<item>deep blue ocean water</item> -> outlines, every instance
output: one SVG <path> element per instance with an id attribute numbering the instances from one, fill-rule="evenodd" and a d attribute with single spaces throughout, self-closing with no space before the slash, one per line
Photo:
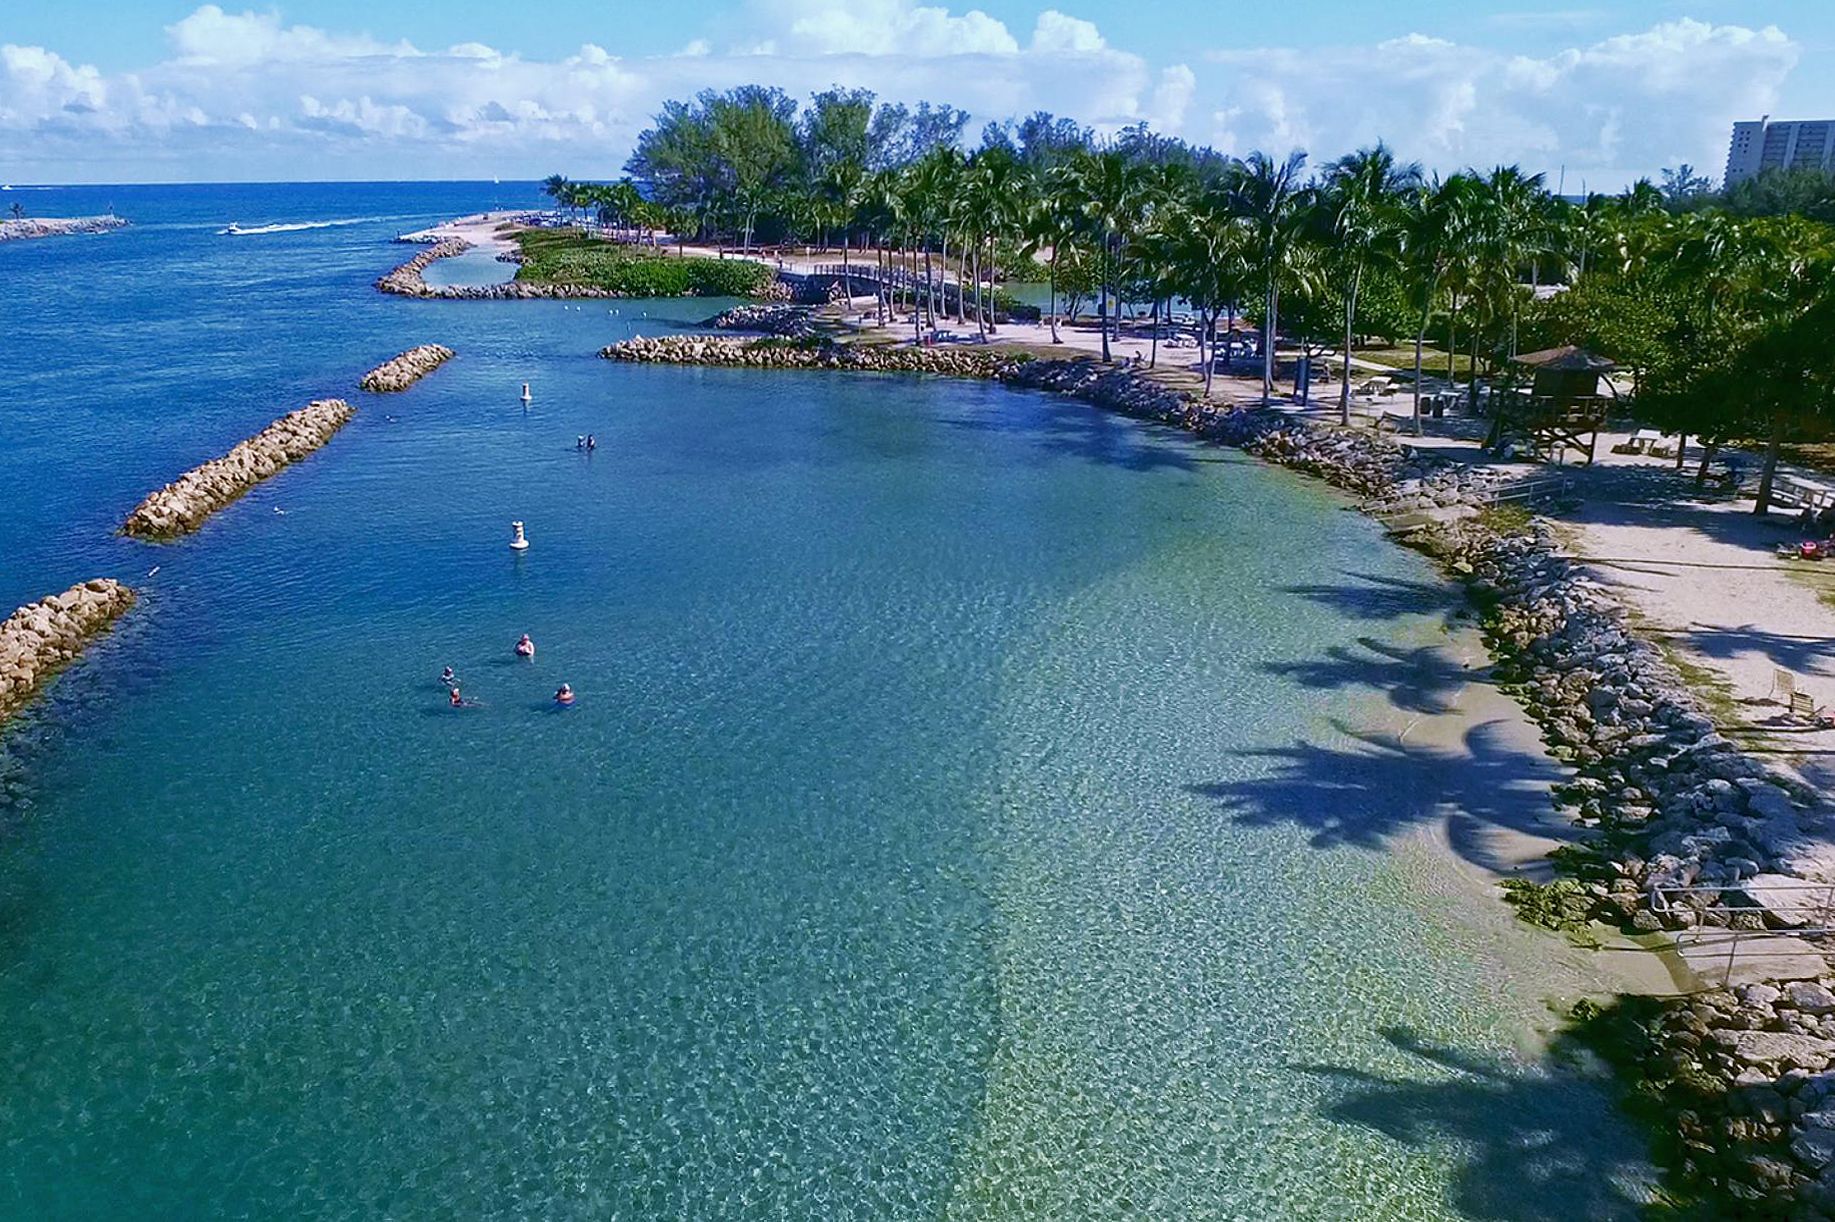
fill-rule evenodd
<path id="1" fill-rule="evenodd" d="M 527 183 L 84 188 L 18 193 L 40 215 L 118 210 L 136 223 L 117 234 L 1 245 L 0 608 L 106 574 L 141 587 L 145 604 L 17 727 L 0 762 L 0 1216 L 1073 1217 L 1578 1217 L 1622 1211 L 1640 1152 L 1597 1088 L 1517 1053 L 1538 1006 L 1542 946 L 1447 878 L 1447 862 L 1384 843 L 1453 782 L 1451 766 L 1370 754 L 1347 725 L 1368 710 L 1385 651 L 1417 648 L 1442 600 L 1425 565 L 1301 480 L 1077 404 L 968 382 L 614 366 L 593 355 L 611 339 L 699 321 L 719 302 L 417 302 L 380 296 L 369 282 L 411 252 L 388 238 L 459 212 L 540 203 Z M 142 494 L 313 397 L 350 397 L 360 414 L 333 442 L 170 547 L 147 547 L 111 533 Z M 405 395 L 356 393 L 360 372 L 417 342 L 445 342 L 460 356 Z M 225 238 L 223 226 L 359 222 Z M 441 666 L 483 707 L 447 709 Z M 526 521 L 533 548 L 507 549 L 510 519 Z M 509 653 L 522 631 L 539 643 L 533 664 Z M 548 697 L 565 680 L 580 700 L 563 712 Z"/>

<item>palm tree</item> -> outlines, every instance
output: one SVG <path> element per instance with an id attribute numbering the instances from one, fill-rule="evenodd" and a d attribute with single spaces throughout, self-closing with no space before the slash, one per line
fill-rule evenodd
<path id="1" fill-rule="evenodd" d="M 1344 156 L 1328 170 L 1325 200 L 1339 273 L 1343 277 L 1344 323 L 1343 373 L 1340 390 L 1341 422 L 1350 424 L 1351 360 L 1358 296 L 1365 273 L 1376 266 L 1392 266 L 1400 261 L 1403 193 L 1419 187 L 1422 171 L 1416 162 L 1398 166 L 1390 149 L 1381 144 Z"/>
<path id="2" fill-rule="evenodd" d="M 1402 225 L 1403 269 L 1420 316 L 1415 341 L 1413 411 L 1415 434 L 1422 434 L 1421 390 L 1425 336 L 1444 283 L 1460 258 L 1465 240 L 1473 179 L 1464 175 L 1455 175 L 1448 179 L 1425 184 L 1407 196 Z"/>
<path id="3" fill-rule="evenodd" d="M 1233 210 L 1243 221 L 1251 265 L 1259 276 L 1264 293 L 1263 400 L 1273 397 L 1275 337 L 1278 331 L 1279 298 L 1283 286 L 1297 279 L 1306 268 L 1311 253 L 1302 248 L 1317 199 L 1317 191 L 1300 181 L 1307 157 L 1297 150 L 1280 163 L 1259 152 L 1253 153 L 1232 177 Z"/>
<path id="4" fill-rule="evenodd" d="M 1110 329 L 1119 310 L 1118 292 L 1119 267 L 1128 242 L 1137 227 L 1144 204 L 1145 175 L 1142 167 L 1117 150 L 1112 149 L 1099 153 L 1081 152 L 1073 164 L 1081 209 L 1101 237 L 1104 262 L 1102 285 L 1102 361 L 1111 362 Z"/>
<path id="5" fill-rule="evenodd" d="M 819 194 L 827 225 L 840 234 L 843 275 L 843 292 L 852 297 L 852 284 L 849 272 L 849 235 L 867 193 L 864 172 L 859 164 L 851 161 L 843 161 L 831 166 L 819 184 Z"/>

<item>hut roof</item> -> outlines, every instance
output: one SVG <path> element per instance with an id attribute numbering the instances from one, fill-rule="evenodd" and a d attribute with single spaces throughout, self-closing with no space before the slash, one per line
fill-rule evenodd
<path id="1" fill-rule="evenodd" d="M 1559 347 L 1532 353 L 1518 355 L 1515 359 L 1515 364 L 1540 370 L 1549 370 L 1561 372 L 1579 372 L 1608 373 L 1618 369 L 1615 362 L 1573 345 L 1565 345 Z"/>

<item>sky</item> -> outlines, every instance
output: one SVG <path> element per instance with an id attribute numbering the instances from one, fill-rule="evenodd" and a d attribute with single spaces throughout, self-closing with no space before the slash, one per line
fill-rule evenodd
<path id="1" fill-rule="evenodd" d="M 17 0 L 0 6 L 0 182 L 113 182 L 614 177 L 663 100 L 744 83 L 777 85 L 800 97 L 832 85 L 872 88 L 886 101 L 954 103 L 983 123 L 1047 109 L 1110 133 L 1134 122 L 1230 153 L 1306 151 L 1318 162 L 1379 140 L 1438 172 L 1515 162 L 1569 191 L 1610 190 L 1685 162 L 1718 179 L 1736 118 L 1835 118 L 1835 0 L 1551 0 L 1289 0 L 1269 5 L 1183 0 L 921 3 L 914 0 L 706 0 L 677 4 L 599 0 L 512 4 L 499 0 L 314 0 L 257 9 L 148 0 Z"/>

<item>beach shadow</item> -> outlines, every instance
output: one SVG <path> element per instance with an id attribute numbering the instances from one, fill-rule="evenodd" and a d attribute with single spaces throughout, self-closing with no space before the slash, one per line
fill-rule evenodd
<path id="1" fill-rule="evenodd" d="M 1366 689 L 1381 694 L 1392 707 L 1407 712 L 1433 715 L 1451 712 L 1457 707 L 1457 695 L 1477 677 L 1443 646 L 1433 645 L 1406 648 L 1366 636 L 1357 639 L 1357 648 L 1333 645 L 1320 657 L 1289 663 L 1268 663 L 1263 667 L 1267 672 L 1318 690 Z"/>
<path id="2" fill-rule="evenodd" d="M 1300 1065 L 1302 1071 L 1340 1083 L 1344 1093 L 1322 1111 L 1333 1122 L 1363 1127 L 1415 1148 L 1454 1142 L 1465 1149 L 1453 1179 L 1451 1204 L 1464 1216 L 1501 1222 L 1555 1222 L 1642 1216 L 1652 1175 L 1646 1150 L 1605 1111 L 1595 1106 L 1576 1107 L 1576 1094 L 1590 1089 L 1571 1068 L 1576 1051 L 1559 1038 L 1544 1065 L 1524 1068 L 1424 1040 L 1405 1027 L 1387 1027 L 1381 1033 L 1394 1048 L 1419 1060 L 1438 1080 L 1390 1078 L 1359 1069 L 1328 1065 Z"/>
<path id="3" fill-rule="evenodd" d="M 1387 620 L 1415 614 L 1448 614 L 1464 605 L 1463 595 L 1451 586 L 1441 583 L 1411 580 L 1374 574 L 1351 572 L 1345 574 L 1347 582 L 1327 584 L 1306 584 L 1283 587 L 1281 591 L 1299 596 L 1346 616 L 1364 620 Z"/>
<path id="4" fill-rule="evenodd" d="M 1534 744 L 1522 742 L 1522 728 L 1502 719 L 1474 723 L 1453 746 L 1413 743 L 1391 734 L 1359 731 L 1336 719 L 1331 723 L 1344 745 L 1305 741 L 1246 753 L 1261 765 L 1253 778 L 1191 785 L 1189 790 L 1220 802 L 1239 825 L 1254 828 L 1294 825 L 1308 830 L 1313 847 L 1329 849 L 1350 846 L 1380 851 L 1398 836 L 1424 825 L 1443 823 L 1450 848 L 1461 859 L 1489 871 L 1530 873 L 1514 849 L 1521 837 L 1554 838 L 1573 834 L 1553 809 L 1548 790 L 1560 771 Z"/>

